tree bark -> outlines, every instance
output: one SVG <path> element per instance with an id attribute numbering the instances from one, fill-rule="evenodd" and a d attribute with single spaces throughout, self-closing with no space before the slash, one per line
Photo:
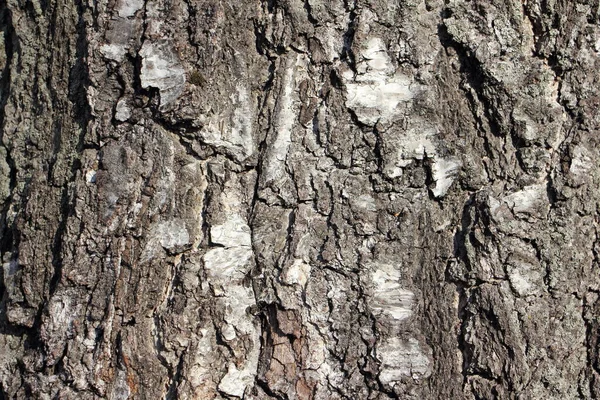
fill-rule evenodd
<path id="1" fill-rule="evenodd" d="M 0 399 L 586 399 L 600 397 L 599 151 L 600 3 L 594 0 L 127 0 L 0 0 L 0 251 L 2 257 L 0 319 Z"/>

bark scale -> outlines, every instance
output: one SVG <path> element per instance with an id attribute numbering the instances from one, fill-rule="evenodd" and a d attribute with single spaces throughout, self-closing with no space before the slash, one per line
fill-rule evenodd
<path id="1" fill-rule="evenodd" d="M 599 362 L 598 166 L 600 3 L 592 0 L 368 0 L 108 0 L 1 0 L 0 5 L 0 216 L 2 269 L 0 315 L 0 383 L 2 398 L 115 399 L 584 399 L 600 397 Z"/>

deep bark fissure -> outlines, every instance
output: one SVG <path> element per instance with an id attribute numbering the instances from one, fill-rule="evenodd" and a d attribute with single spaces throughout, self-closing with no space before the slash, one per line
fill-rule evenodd
<path id="1" fill-rule="evenodd" d="M 597 206 L 598 119 L 597 78 L 598 5 L 536 1 L 515 5 L 493 0 L 393 4 L 385 1 L 262 0 L 253 3 L 194 0 L 73 3 L 45 0 L 0 4 L 0 143 L 1 249 L 2 254 L 0 344 L 7 354 L 0 362 L 0 398 L 159 398 L 329 400 L 341 399 L 496 398 L 592 398 L 600 392 L 597 343 Z"/>

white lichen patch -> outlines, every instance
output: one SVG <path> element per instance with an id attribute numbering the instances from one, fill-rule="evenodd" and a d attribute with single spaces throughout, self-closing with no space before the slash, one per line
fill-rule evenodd
<path id="1" fill-rule="evenodd" d="M 243 207 L 240 190 L 239 181 L 229 181 L 225 185 L 220 197 L 220 207 L 224 222 L 210 227 L 210 239 L 213 244 L 224 246 L 211 249 L 204 256 L 205 267 L 208 273 L 214 277 L 216 281 L 235 278 L 242 279 L 249 268 L 249 261 L 252 257 L 251 240 L 251 230 L 246 221 L 240 214 Z"/>
<path id="2" fill-rule="evenodd" d="M 215 329 L 212 324 L 204 328 L 200 329 L 200 333 L 191 364 L 189 378 L 189 382 L 193 390 L 195 399 L 213 398 L 216 391 L 216 384 L 213 379 L 214 369 L 214 360 L 217 356 L 213 344 L 216 334 Z"/>
<path id="3" fill-rule="evenodd" d="M 92 169 L 87 171 L 85 176 L 87 184 L 88 183 L 95 183 L 96 181 L 96 179 L 97 171 Z"/>
<path id="4" fill-rule="evenodd" d="M 369 302 L 369 304 L 375 315 L 382 314 L 391 316 L 394 320 L 402 320 L 406 319 L 412 315 L 412 306 L 414 299 L 414 293 L 401 287 L 400 281 L 401 275 L 399 270 L 392 265 L 388 264 L 378 264 L 372 275 L 373 294 Z"/>
<path id="5" fill-rule="evenodd" d="M 242 398 L 247 387 L 253 385 L 256 374 L 256 367 L 253 371 L 246 368 L 239 370 L 234 363 L 230 363 L 229 366 L 228 372 L 221 380 L 218 386 L 219 390 L 231 396 Z"/>
<path id="6" fill-rule="evenodd" d="M 161 98 L 160 102 L 163 107 L 177 99 L 183 91 L 185 83 L 185 71 L 174 53 L 167 42 L 157 43 L 153 43 L 145 42 L 139 53 L 142 58 L 142 65 L 140 73 L 141 84 L 143 88 L 148 88 L 153 87 L 159 89 Z"/>
<path id="7" fill-rule="evenodd" d="M 406 341 L 396 337 L 387 339 L 382 345 L 377 345 L 377 356 L 381 363 L 381 369 L 379 379 L 383 384 L 392 384 L 407 377 L 412 377 L 413 379 L 426 378 L 431 374 L 431 362 L 427 356 L 423 352 L 417 340 L 412 337 Z"/>
<path id="8" fill-rule="evenodd" d="M 255 298 L 252 288 L 248 287 L 243 283 L 252 265 L 253 255 L 251 245 L 250 229 L 244 220 L 238 214 L 234 214 L 223 224 L 211 227 L 211 239 L 214 243 L 226 246 L 211 249 L 204 255 L 203 260 L 208 283 L 226 311 L 222 322 L 221 333 L 224 340 L 232 341 L 242 337 L 253 342 L 248 348 L 233 346 L 236 359 L 245 360 L 239 364 L 230 363 L 228 371 L 219 383 L 218 389 L 228 395 L 241 398 L 247 387 L 253 384 L 257 371 L 260 348 L 260 335 L 253 318 L 247 312 L 247 308 L 255 304 Z"/>
<path id="9" fill-rule="evenodd" d="M 347 94 L 346 99 L 346 106 L 354 111 L 359 120 L 364 124 L 372 126 L 381 120 L 388 121 L 401 113 L 400 103 L 412 100 L 417 95 L 410 78 L 398 73 L 394 73 L 394 68 L 388 55 L 385 45 L 380 38 L 372 38 L 365 45 L 361 54 L 362 60 L 357 63 L 357 72 L 355 76 L 351 71 L 346 71 L 343 75 L 346 85 Z"/>
<path id="10" fill-rule="evenodd" d="M 546 184 L 538 184 L 527 186 L 522 190 L 506 196 L 502 199 L 515 214 L 525 214 L 536 215 L 538 214 L 549 206 L 546 191 Z"/>
<path id="11" fill-rule="evenodd" d="M 581 146 L 576 146 L 573 151 L 571 162 L 571 165 L 569 170 L 572 174 L 577 175 L 584 175 L 588 173 L 594 166 L 592 158 L 589 151 L 585 147 Z"/>
<path id="12" fill-rule="evenodd" d="M 117 102 L 115 115 L 115 119 L 122 122 L 127 121 L 131 116 L 131 110 L 126 100 L 122 98 Z"/>
<path id="13" fill-rule="evenodd" d="M 227 149 L 237 160 L 241 161 L 251 156 L 255 151 L 256 145 L 253 134 L 253 105 L 248 93 L 248 88 L 240 84 L 236 89 L 236 94 L 231 94 L 230 99 L 234 107 L 232 112 L 229 118 L 220 114 L 210 119 L 201 133 L 203 141 L 209 144 Z"/>
<path id="14" fill-rule="evenodd" d="M 144 2 L 143 0 L 120 0 L 119 2 L 118 13 L 119 17 L 124 18 L 128 18 L 134 16 L 136 12 L 143 8 Z"/>
<path id="15" fill-rule="evenodd" d="M 251 234 L 249 226 L 242 215 L 243 203 L 240 182 L 234 179 L 225 183 L 219 200 L 220 210 L 217 214 L 223 222 L 210 227 L 211 243 L 222 247 L 210 248 L 203 257 L 203 262 L 206 278 L 203 282 L 203 289 L 212 291 L 218 307 L 224 310 L 222 321 L 214 321 L 221 338 L 228 343 L 236 361 L 229 364 L 227 371 L 218 382 L 218 390 L 230 396 L 242 398 L 247 387 L 253 385 L 257 371 L 260 352 L 260 333 L 256 319 L 248 312 L 248 308 L 256 304 L 253 289 L 245 283 L 254 261 L 254 256 L 251 246 Z"/>
<path id="16" fill-rule="evenodd" d="M 391 63 L 391 60 L 387 52 L 385 44 L 381 38 L 372 38 L 367 41 L 361 54 L 365 62 L 357 68 L 360 72 L 369 73 L 367 72 L 389 74 L 394 73 L 394 69 Z"/>
<path id="17" fill-rule="evenodd" d="M 511 288 L 521 296 L 524 296 L 528 294 L 532 288 L 531 284 L 526 277 L 522 275 L 519 269 L 515 268 L 509 272 L 508 276 Z"/>
<path id="18" fill-rule="evenodd" d="M 127 375 L 127 371 L 119 368 L 117 370 L 115 378 L 112 386 L 111 399 L 120 400 L 125 400 L 129 399 L 131 395 L 131 391 L 128 384 L 127 380 L 128 376 Z"/>
<path id="19" fill-rule="evenodd" d="M 443 197 L 447 192 L 461 167 L 461 164 L 459 160 L 455 158 L 449 158 L 445 159 L 436 157 L 432 167 L 433 179 L 436 183 L 434 189 L 432 190 L 434 197 Z"/>
<path id="20" fill-rule="evenodd" d="M 388 121 L 398 114 L 398 106 L 401 102 L 405 102 L 410 100 L 414 97 L 414 93 L 410 89 L 410 81 L 407 77 L 399 76 L 387 79 L 382 78 L 379 74 L 375 75 L 369 73 L 365 76 L 355 79 L 355 83 L 347 83 L 347 95 L 346 106 L 354 111 L 360 121 L 367 125 L 374 126 L 378 121 L 383 120 Z"/>
<path id="21" fill-rule="evenodd" d="M 361 209 L 367 211 L 373 212 L 377 211 L 377 206 L 375 198 L 370 195 L 366 194 L 362 194 L 357 197 L 351 196 L 350 201 L 353 208 Z"/>
<path id="22" fill-rule="evenodd" d="M 68 296 L 58 296 L 53 298 L 48 307 L 49 315 L 50 316 L 44 327 L 45 330 L 56 332 L 66 331 L 73 319 L 73 310 L 71 306 L 71 301 Z"/>
<path id="23" fill-rule="evenodd" d="M 40 329 L 40 334 L 45 343 L 46 354 L 45 359 L 52 364 L 60 359 L 63 354 L 64 349 L 63 342 L 68 336 L 72 335 L 74 327 L 73 324 L 80 313 L 82 305 L 74 301 L 68 292 L 57 292 L 49 302 L 47 307 L 48 315 L 43 317 L 43 323 Z"/>
<path id="24" fill-rule="evenodd" d="M 121 44 L 108 43 L 101 46 L 99 50 L 102 55 L 106 58 L 118 62 L 122 62 L 127 52 L 127 50 L 125 46 Z"/>
<path id="25" fill-rule="evenodd" d="M 239 284 L 235 284 L 230 287 L 226 288 L 227 295 L 228 311 L 224 318 L 225 322 L 230 326 L 235 328 L 235 331 L 244 336 L 256 333 L 256 328 L 253 319 L 249 318 L 248 315 L 247 308 L 255 304 L 255 298 L 252 288 Z"/>
<path id="26" fill-rule="evenodd" d="M 257 372 L 258 362 L 260 347 L 259 331 L 254 323 L 255 321 L 248 315 L 247 310 L 251 305 L 255 304 L 254 294 L 252 289 L 239 284 L 234 284 L 224 290 L 226 296 L 224 300 L 227 311 L 224 318 L 224 322 L 221 332 L 224 339 L 231 342 L 238 337 L 249 339 L 252 343 L 247 349 L 245 347 L 233 346 L 236 358 L 245 360 L 242 364 L 238 363 L 234 371 L 230 368 L 228 372 L 222 379 L 219 386 L 220 389 L 232 395 L 240 397 L 247 385 L 251 385 Z"/>
<path id="27" fill-rule="evenodd" d="M 527 140 L 531 141 L 536 139 L 538 136 L 538 130 L 535 122 L 528 115 L 518 110 L 513 111 L 513 117 L 516 122 L 522 124 L 522 137 Z"/>
<path id="28" fill-rule="evenodd" d="M 3 274 L 5 289 L 9 298 L 13 301 L 24 301 L 23 293 L 22 292 L 20 286 L 15 283 L 16 275 L 19 269 L 18 261 L 14 260 L 11 260 L 2 264 L 3 270 Z"/>
<path id="29" fill-rule="evenodd" d="M 213 243 L 228 247 L 244 246 L 249 247 L 251 246 L 251 238 L 250 229 L 246 221 L 238 214 L 231 214 L 223 224 L 210 227 L 210 238 Z"/>
<path id="30" fill-rule="evenodd" d="M 204 263 L 209 279 L 209 283 L 217 285 L 221 285 L 228 282 L 223 279 L 244 279 L 248 269 L 248 264 L 251 259 L 253 254 L 251 249 L 247 247 L 234 247 L 228 248 L 218 247 L 208 251 L 203 258 Z"/>
<path id="31" fill-rule="evenodd" d="M 149 232 L 146 244 L 142 253 L 141 258 L 142 262 L 148 261 L 155 257 L 160 250 L 161 247 L 171 251 L 189 245 L 191 241 L 190 236 L 185 223 L 182 219 L 172 219 L 174 220 L 161 221 L 153 225 Z"/>
<path id="32" fill-rule="evenodd" d="M 7 155 L 6 150 L 2 147 L 0 150 L 0 201 L 3 201 L 9 197 L 11 191 L 10 184 L 10 179 L 11 169 L 7 161 Z"/>
<path id="33" fill-rule="evenodd" d="M 184 221 L 180 219 L 175 219 L 173 220 L 165 221 L 158 224 L 153 231 L 153 236 L 158 238 L 160 243 L 163 248 L 170 250 L 175 249 L 173 248 L 184 246 L 190 243 L 190 237 Z"/>
<path id="34" fill-rule="evenodd" d="M 297 284 L 304 288 L 310 276 L 311 266 L 300 259 L 296 259 L 289 267 L 287 267 L 282 271 L 281 278 L 284 283 L 290 285 Z"/>
<path id="35" fill-rule="evenodd" d="M 307 342 L 309 343 L 310 349 L 307 355 L 305 363 L 306 368 L 321 372 L 326 376 L 326 371 L 323 370 L 323 366 L 328 369 L 330 368 L 327 364 L 327 360 L 329 353 L 325 342 L 317 327 L 312 324 L 307 324 L 306 327 L 307 334 L 306 335 Z"/>
<path id="36" fill-rule="evenodd" d="M 252 289 L 239 284 L 234 283 L 225 288 L 223 301 L 227 310 L 223 332 L 225 340 L 233 341 L 238 335 L 243 337 L 251 342 L 247 348 L 238 346 L 233 347 L 236 359 L 243 359 L 244 361 L 238 364 L 230 363 L 228 371 L 219 382 L 218 389 L 232 396 L 238 397 L 242 397 L 247 387 L 252 386 L 257 373 L 258 363 L 260 352 L 260 332 L 254 324 L 253 318 L 249 316 L 246 309 L 255 303 L 254 294 Z"/>
<path id="37" fill-rule="evenodd" d="M 254 151 L 254 141 L 252 133 L 253 129 L 253 124 L 250 98 L 249 97 L 247 88 L 241 85 L 237 87 L 237 96 L 232 95 L 232 100 L 236 107 L 233 114 L 232 119 L 231 137 L 226 140 L 233 145 L 240 148 L 244 156 L 247 157 L 251 155 Z"/>
<path id="38" fill-rule="evenodd" d="M 512 290 L 522 297 L 538 293 L 540 288 L 544 286 L 544 281 L 545 269 L 540 265 L 535 252 L 534 248 L 526 248 L 524 251 L 515 247 L 515 252 L 511 255 L 507 261 L 506 270 L 510 286 Z"/>
<path id="39" fill-rule="evenodd" d="M 432 156 L 437 153 L 434 141 L 438 131 L 434 128 L 420 123 L 401 132 L 395 131 L 386 132 L 384 135 L 385 148 L 393 149 L 386 154 L 385 159 L 384 173 L 391 178 L 402 176 L 404 168 L 411 164 L 415 160 L 422 160 L 427 156 Z"/>
<path id="40" fill-rule="evenodd" d="M 292 133 L 298 112 L 298 100 L 296 90 L 299 81 L 306 78 L 306 73 L 308 60 L 305 54 L 298 54 L 295 59 L 288 59 L 282 83 L 281 95 L 278 100 L 277 113 L 275 117 L 273 133 L 275 137 L 270 147 L 265 168 L 264 175 L 266 182 L 277 182 L 287 176 L 285 169 L 285 164 L 292 139 Z"/>
<path id="41" fill-rule="evenodd" d="M 323 48 L 325 58 L 332 63 L 342 54 L 344 47 L 344 38 L 340 35 L 336 24 L 327 23 L 316 28 L 316 33 L 315 37 L 318 37 Z M 336 3 L 329 3 L 330 8 Z M 345 20 L 342 24 L 346 24 L 350 21 Z M 344 11 L 341 15 L 347 15 Z"/>
<path id="42" fill-rule="evenodd" d="M 237 334 L 234 326 L 229 324 L 225 324 L 225 325 L 221 330 L 221 334 L 224 340 L 226 341 L 230 341 L 234 340 L 237 336 Z"/>

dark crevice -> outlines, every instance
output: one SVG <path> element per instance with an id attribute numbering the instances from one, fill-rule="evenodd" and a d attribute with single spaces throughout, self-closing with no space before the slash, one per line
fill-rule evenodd
<path id="1" fill-rule="evenodd" d="M 269 101 L 275 88 L 275 80 L 278 58 L 283 52 L 280 48 L 269 41 L 266 35 L 267 27 L 255 19 L 254 26 L 256 52 L 264 58 L 268 64 L 268 77 L 262 87 L 261 97 L 258 99 L 259 105 L 258 115 L 259 133 L 257 156 L 255 164 L 256 174 L 252 196 L 249 207 L 249 221 L 254 267 L 250 273 L 251 277 L 258 277 L 263 273 L 264 267 L 259 256 L 260 252 L 256 245 L 261 242 L 256 237 L 256 225 L 259 214 L 257 205 L 262 202 L 260 195 L 262 183 L 262 172 L 266 161 L 267 143 L 269 136 L 269 130 L 272 125 L 273 110 Z M 268 306 L 261 298 L 263 292 L 269 284 L 266 276 L 260 278 L 252 279 L 252 288 L 256 304 L 255 314 L 261 323 L 260 351 L 258 372 L 255 378 L 255 385 L 260 388 L 269 396 L 275 399 L 284 400 L 282 396 L 273 392 L 264 378 L 269 366 L 273 351 L 273 344 L 269 329 Z M 267 9 L 270 14 L 274 13 L 277 6 L 277 0 L 266 0 Z"/>
<path id="2" fill-rule="evenodd" d="M 88 44 L 86 26 L 84 15 L 86 8 L 82 0 L 78 0 L 76 4 L 78 12 L 78 19 L 76 27 L 77 34 L 76 51 L 76 61 L 69 74 L 68 89 L 68 98 L 73 106 L 73 118 L 79 128 L 79 136 L 74 148 L 68 149 L 72 154 L 69 180 L 62 187 L 60 210 L 60 217 L 57 229 L 54 236 L 52 248 L 52 262 L 54 273 L 50 280 L 49 289 L 50 297 L 54 294 L 62 276 L 63 252 L 64 237 L 67 231 L 68 219 L 75 212 L 71 200 L 72 194 L 72 185 L 81 167 L 80 155 L 83 150 L 88 125 L 92 118 L 91 108 L 87 98 L 87 89 L 90 85 L 89 71 L 87 66 Z M 60 144 L 61 138 L 57 138 L 59 148 L 55 149 L 55 158 L 60 150 Z M 49 172 L 54 169 L 50 167 Z"/>
<path id="3" fill-rule="evenodd" d="M 161 317 L 154 313 L 153 319 L 153 323 L 155 331 L 153 343 L 156 356 L 162 366 L 166 369 L 169 379 L 167 394 L 166 394 L 165 399 L 173 399 L 177 398 L 177 389 L 181 381 L 185 351 L 179 356 L 178 364 L 174 367 L 165 357 L 162 353 L 168 351 L 165 346 L 161 337 L 162 328 Z"/>
<path id="4" fill-rule="evenodd" d="M 197 18 L 197 11 L 193 3 L 189 0 L 184 0 L 187 10 L 189 18 L 187 22 L 186 30 L 188 37 L 188 43 L 194 47 L 196 56 L 196 64 L 198 64 L 200 57 L 201 50 L 199 45 L 195 40 L 196 34 Z"/>
<path id="5" fill-rule="evenodd" d="M 43 76 L 47 91 L 50 93 L 50 100 L 49 104 L 43 104 L 43 109 L 53 112 L 57 112 L 57 117 L 52 119 L 52 125 L 51 130 L 53 135 L 52 146 L 52 152 L 48 161 L 47 178 L 49 182 L 53 182 L 54 167 L 60 156 L 62 140 L 62 130 L 65 125 L 62 117 L 65 110 L 63 99 L 57 92 L 57 87 L 56 82 L 64 78 L 66 67 L 62 66 L 54 72 L 56 59 L 61 57 L 62 52 L 60 51 L 66 48 L 68 53 L 69 41 L 65 41 L 64 34 L 64 27 L 59 18 L 59 7 L 54 5 L 48 26 L 47 39 L 46 43 L 40 43 L 40 47 L 51 47 L 58 51 L 50 51 L 49 55 L 45 73 L 39 71 L 37 65 L 35 73 Z"/>
<path id="6" fill-rule="evenodd" d="M 151 93 L 147 90 L 142 87 L 141 80 L 142 57 L 138 53 L 135 57 L 128 54 L 127 57 L 131 63 L 133 67 L 133 78 L 132 87 L 134 91 L 135 96 L 141 99 L 141 98 L 146 97 L 150 97 Z"/>
<path id="7" fill-rule="evenodd" d="M 586 330 L 586 338 L 585 342 L 586 346 L 586 374 L 589 380 L 589 390 L 592 394 L 592 398 L 598 398 L 600 395 L 600 358 L 599 349 L 600 327 L 597 316 L 598 314 L 598 300 L 591 304 L 588 301 L 586 296 L 584 296 L 583 311 L 583 318 Z M 585 389 L 579 387 L 580 393 Z M 582 394 L 581 398 L 585 398 Z"/>
<path id="8" fill-rule="evenodd" d="M 176 368 L 175 373 L 170 376 L 170 380 L 167 392 L 165 396 L 165 400 L 174 400 L 178 398 L 177 390 L 181 383 L 183 376 L 183 370 L 186 352 L 187 351 L 183 351 L 181 355 L 179 356 L 179 360 Z"/>
<path id="9" fill-rule="evenodd" d="M 373 149 L 373 152 L 376 158 L 377 165 L 378 169 L 378 173 L 385 179 L 387 175 L 383 174 L 384 167 L 384 163 L 383 144 L 382 133 L 377 129 L 377 125 L 373 129 L 373 133 L 375 137 L 375 145 Z M 358 119 L 354 112 L 351 112 L 352 119 L 357 123 Z"/>
<path id="10" fill-rule="evenodd" d="M 258 373 L 255 379 L 255 383 L 269 396 L 278 400 L 288 400 L 288 396 L 284 393 L 274 391 L 263 378 L 268 370 L 271 362 L 279 362 L 273 360 L 273 353 L 274 347 L 272 334 L 276 333 L 281 336 L 293 339 L 280 330 L 276 316 L 278 304 L 269 304 L 263 306 L 258 315 L 261 322 L 261 347 L 260 351 Z"/>
<path id="11" fill-rule="evenodd" d="M 182 136 L 190 136 L 194 137 L 194 134 L 201 131 L 203 127 L 198 125 L 192 120 L 185 119 L 181 119 L 174 121 L 168 119 L 162 116 L 158 109 L 153 109 L 153 120 L 163 126 L 167 130 Z"/>
<path id="12" fill-rule="evenodd" d="M 511 100 L 509 95 L 503 87 L 502 83 L 486 73 L 485 69 L 477 58 L 470 49 L 453 39 L 449 33 L 445 24 L 441 23 L 438 27 L 438 36 L 441 44 L 446 49 L 451 48 L 455 50 L 459 60 L 461 67 L 459 72 L 463 75 L 468 85 L 475 90 L 478 100 L 484 105 L 486 119 L 491 132 L 494 136 L 503 137 L 509 133 L 503 127 L 503 117 L 495 111 L 497 108 L 493 101 L 485 92 L 492 91 L 498 92 L 496 95 L 506 101 Z"/>
<path id="13" fill-rule="evenodd" d="M 267 395 L 274 399 L 279 400 L 289 400 L 287 396 L 288 395 L 275 393 L 268 385 L 266 382 L 260 379 L 256 379 L 256 385 L 262 389 Z"/>
<path id="14" fill-rule="evenodd" d="M 60 207 L 60 219 L 54 237 L 52 247 L 52 263 L 54 271 L 49 283 L 49 298 L 55 293 L 62 276 L 63 258 L 63 249 L 64 239 L 67 229 L 67 224 L 68 218 L 74 211 L 70 200 L 69 187 L 67 184 L 62 192 Z"/>
<path id="15" fill-rule="evenodd" d="M 5 46 L 5 64 L 0 81 L 0 142 L 6 153 L 5 160 L 9 168 L 9 195 L 4 201 L 1 208 L 0 221 L 0 262 L 18 265 L 18 255 L 17 251 L 20 239 L 15 222 L 8 219 L 10 207 L 14 202 L 17 179 L 17 167 L 9 149 L 6 145 L 6 131 L 5 127 L 6 107 L 11 94 L 12 66 L 15 56 L 19 54 L 19 42 L 13 25 L 11 12 L 7 7 L 6 2 L 0 2 L 0 24 L 3 28 L 2 32 Z M 18 336 L 23 336 L 30 330 L 26 328 L 12 326 L 8 321 L 7 314 L 8 298 L 5 285 L 4 268 L 0 268 L 0 275 L 0 323 L 0 333 Z"/>
<path id="16" fill-rule="evenodd" d="M 341 55 L 341 60 L 346 62 L 355 72 L 356 60 L 352 48 L 354 41 L 356 30 L 358 26 L 358 14 L 355 7 L 349 13 L 349 19 L 346 31 L 343 36 L 343 49 Z"/>
<path id="17" fill-rule="evenodd" d="M 526 172 L 528 169 L 524 162 L 523 155 L 521 149 L 527 147 L 527 144 L 523 138 L 516 134 L 514 127 L 515 126 L 513 123 L 513 129 L 511 129 L 511 142 L 516 151 L 515 152 L 516 159 L 521 170 Z"/>
<path id="18" fill-rule="evenodd" d="M 76 4 L 79 16 L 76 27 L 77 34 L 76 47 L 76 61 L 70 71 L 69 78 L 69 99 L 73 105 L 74 117 L 80 128 L 80 133 L 83 137 L 87 130 L 87 126 L 91 118 L 91 108 L 87 96 L 87 90 L 91 83 L 87 63 L 88 51 L 87 24 L 84 18 L 84 14 L 86 10 L 83 0 L 77 0 Z M 81 136 L 76 150 L 81 150 L 83 140 Z"/>
<path id="19" fill-rule="evenodd" d="M 268 13 L 272 14 L 275 10 L 277 4 L 277 0 L 268 0 L 266 1 L 267 5 L 267 9 Z"/>
<path id="20" fill-rule="evenodd" d="M 308 21 L 316 27 L 320 26 L 318 21 L 314 16 L 312 12 L 312 8 L 309 0 L 304 0 L 304 7 L 307 13 L 307 15 Z"/>
<path id="21" fill-rule="evenodd" d="M 534 46 L 535 48 L 534 55 L 539 59 L 546 62 L 548 66 L 553 72 L 558 83 L 558 95 L 557 102 L 563 109 L 565 113 L 570 116 L 573 121 L 578 119 L 577 111 L 567 106 L 567 102 L 561 99 L 564 75 L 567 72 L 561 63 L 561 59 L 557 49 L 552 49 L 549 53 L 541 47 L 551 42 L 550 29 L 560 30 L 560 22 L 558 12 L 555 16 L 549 29 L 545 27 L 543 22 L 540 17 L 536 16 L 531 8 L 531 4 L 524 4 L 523 9 L 524 14 L 531 24 L 534 35 Z M 600 7 L 600 2 L 597 6 Z"/>
<path id="22" fill-rule="evenodd" d="M 466 276 L 456 276 L 450 273 L 449 268 L 446 268 L 446 281 L 454 283 L 459 299 L 457 311 L 457 317 L 459 321 L 459 330 L 457 333 L 458 348 L 462 355 L 463 361 L 461 371 L 463 378 L 463 389 L 468 383 L 468 378 L 470 370 L 470 361 L 472 350 L 472 346 L 466 341 L 467 329 L 467 324 L 470 313 L 467 308 L 470 301 L 470 297 L 469 288 L 465 282 Z M 461 263 L 469 270 L 470 262 L 466 245 L 471 226 L 475 223 L 471 210 L 473 204 L 473 200 L 469 200 L 464 206 L 461 221 L 461 228 L 456 234 L 454 238 L 454 255 L 456 262 Z"/>
<path id="23" fill-rule="evenodd" d="M 275 77 L 275 71 L 276 69 L 274 60 L 271 60 L 269 64 L 268 71 L 269 74 L 267 79 L 263 85 L 262 88 L 262 92 L 267 93 L 273 88 L 273 84 Z"/>
<path id="24" fill-rule="evenodd" d="M 294 238 L 295 224 L 297 207 L 290 211 L 288 218 L 288 226 L 286 232 L 286 243 L 282 255 L 283 259 L 280 258 L 277 263 L 282 266 L 286 265 L 290 257 L 293 253 L 292 242 L 293 244 Z"/>
<path id="25" fill-rule="evenodd" d="M 3 255 L 14 250 L 17 246 L 15 244 L 14 226 L 7 219 L 7 215 L 10 205 L 13 201 L 17 180 L 17 167 L 9 149 L 6 145 L 5 114 L 5 108 L 11 93 L 12 64 L 19 46 L 18 39 L 14 30 L 11 13 L 7 7 L 5 2 L 2 2 L 0 13 L 0 24 L 3 28 L 3 32 L 6 56 L 6 63 L 1 75 L 0 84 L 0 143 L 6 152 L 6 156 L 5 160 L 9 167 L 9 196 L 2 205 L 0 224 L 0 254 Z M 0 292 L 4 292 L 3 284 L 4 283 L 0 282 Z"/>
<path id="26" fill-rule="evenodd" d="M 254 22 L 254 26 L 255 44 L 256 50 L 259 55 L 264 56 L 270 61 L 272 61 L 278 57 L 286 52 L 284 48 L 280 45 L 276 45 L 269 40 L 266 35 L 266 27 L 262 24 L 255 20 Z"/>

